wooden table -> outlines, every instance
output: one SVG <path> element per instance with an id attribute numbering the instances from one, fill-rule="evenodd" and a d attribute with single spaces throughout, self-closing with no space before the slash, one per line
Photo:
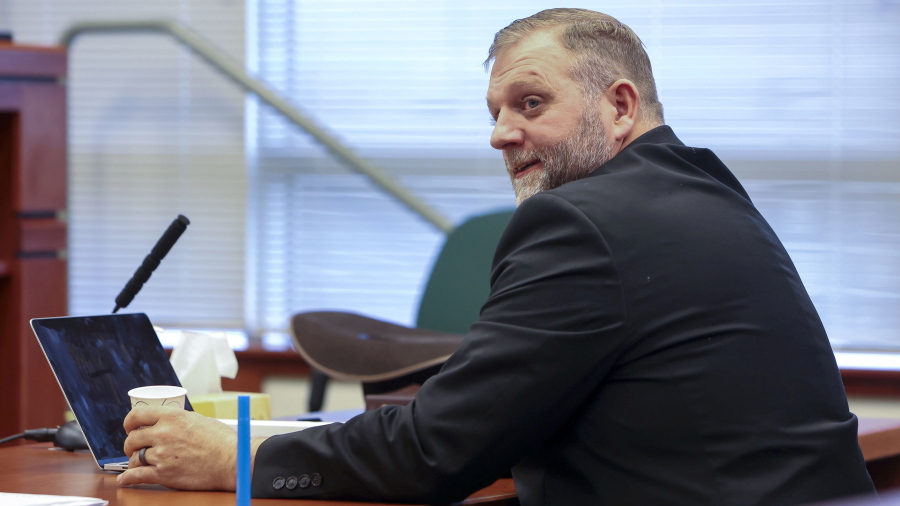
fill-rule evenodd
<path id="1" fill-rule="evenodd" d="M 878 490 L 900 487 L 900 419 L 860 418 L 859 423 L 858 440 L 869 472 Z"/>
<path id="2" fill-rule="evenodd" d="M 157 486 L 118 487 L 114 475 L 100 471 L 88 453 L 73 453 L 52 449 L 46 442 L 0 448 L 0 492 L 20 492 L 25 493 L 98 497 L 109 501 L 111 505 L 131 506 L 156 505 L 164 502 L 168 506 L 200 506 L 234 503 L 234 494 L 222 492 L 176 492 Z M 869 471 L 878 490 L 900 487 L 900 419 L 862 418 L 859 422 L 859 443 Z M 503 479 L 471 496 L 463 504 L 510 506 L 518 504 L 512 479 Z M 384 503 L 364 503 L 308 500 L 300 503 L 315 506 L 339 506 L 343 505 L 376 506 Z M 253 505 L 260 506 L 282 504 L 298 504 L 297 500 L 253 499 Z"/>
<path id="3" fill-rule="evenodd" d="M 116 475 L 104 472 L 99 469 L 89 453 L 80 452 L 75 453 L 52 449 L 46 442 L 23 445 L 0 448 L 0 492 L 7 492 L 94 497 L 109 501 L 110 506 L 155 506 L 161 504 L 168 506 L 221 506 L 235 503 L 235 493 L 219 492 L 197 492 L 175 491 L 158 486 L 147 486 L 119 487 L 116 482 Z M 502 479 L 473 495 L 461 504 L 472 505 L 509 506 L 518 504 L 512 479 Z M 370 506 L 385 506 L 384 503 L 374 503 L 281 499 L 252 499 L 253 506 L 280 505 L 341 506 L 347 505 Z"/>

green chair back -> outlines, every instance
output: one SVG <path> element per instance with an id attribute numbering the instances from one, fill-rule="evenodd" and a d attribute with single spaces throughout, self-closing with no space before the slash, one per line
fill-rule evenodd
<path id="1" fill-rule="evenodd" d="M 463 334 L 467 333 L 470 325 L 478 319 L 481 307 L 488 298 L 491 265 L 497 244 L 514 210 L 509 209 L 470 218 L 453 230 L 448 236 L 436 260 L 420 302 L 416 326 L 425 329 Z"/>

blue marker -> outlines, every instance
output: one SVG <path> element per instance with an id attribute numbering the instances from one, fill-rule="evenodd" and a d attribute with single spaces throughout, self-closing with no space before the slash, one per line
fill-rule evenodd
<path id="1" fill-rule="evenodd" d="M 246 395 L 239 395 L 238 400 L 237 473 L 236 480 L 236 506 L 250 506 L 251 502 L 251 490 L 250 449 L 250 396 Z"/>

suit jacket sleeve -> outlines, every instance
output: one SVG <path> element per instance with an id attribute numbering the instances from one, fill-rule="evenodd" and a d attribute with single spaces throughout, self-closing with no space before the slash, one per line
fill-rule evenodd
<path id="1" fill-rule="evenodd" d="M 623 294 L 614 258 L 596 227 L 579 209 L 557 196 L 543 192 L 528 199 L 516 212 L 499 244 L 491 277 L 491 295 L 460 349 L 447 362 L 440 373 L 426 382 L 410 406 L 388 406 L 363 414 L 347 422 L 271 438 L 260 446 L 254 465 L 253 494 L 257 497 L 334 497 L 376 500 L 442 502 L 459 500 L 495 480 L 548 439 L 603 381 L 627 332 Z M 313 485 L 275 488 L 277 478 L 316 476 Z"/>

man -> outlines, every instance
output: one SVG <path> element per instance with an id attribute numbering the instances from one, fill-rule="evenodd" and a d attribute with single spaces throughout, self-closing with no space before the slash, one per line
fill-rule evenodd
<path id="1" fill-rule="evenodd" d="M 554 9 L 517 21 L 497 34 L 487 62 L 493 61 L 487 102 L 496 124 L 490 143 L 503 153 L 520 205 L 499 244 L 491 277 L 491 295 L 460 349 L 406 407 L 384 407 L 339 424 L 254 442 L 253 495 L 260 497 L 334 497 L 394 501 L 445 502 L 459 500 L 511 470 L 522 505 L 669 504 L 796 504 L 873 491 L 856 439 L 856 417 L 849 412 L 842 384 L 824 329 L 785 250 L 733 175 L 709 150 L 685 147 L 664 123 L 649 62 L 638 37 L 610 16 L 579 9 Z M 158 483 L 180 489 L 234 489 L 234 435 L 229 429 L 189 412 L 145 409 L 132 411 L 125 420 L 132 468 L 118 478 L 121 484 Z M 146 446 L 144 466 L 136 453 Z"/>

